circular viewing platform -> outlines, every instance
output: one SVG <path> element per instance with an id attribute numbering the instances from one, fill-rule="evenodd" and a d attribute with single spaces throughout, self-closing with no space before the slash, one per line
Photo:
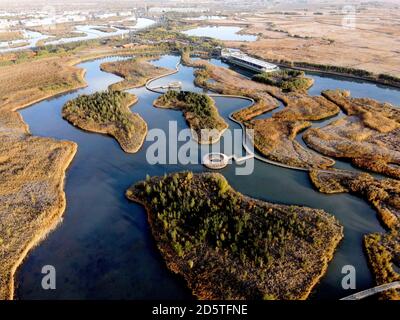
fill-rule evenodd
<path id="1" fill-rule="evenodd" d="M 226 155 L 221 153 L 209 153 L 204 156 L 203 161 L 203 165 L 207 167 L 208 168 L 216 170 L 221 169 L 227 166 L 230 158 Z"/>

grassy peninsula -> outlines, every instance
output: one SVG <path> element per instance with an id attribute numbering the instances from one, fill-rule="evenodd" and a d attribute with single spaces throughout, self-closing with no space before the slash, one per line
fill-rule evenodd
<path id="1" fill-rule="evenodd" d="M 128 93 L 117 91 L 105 91 L 103 92 L 97 92 L 91 95 L 82 95 L 77 98 L 67 102 L 63 108 L 62 114 L 64 118 L 76 126 L 82 129 L 111 135 L 118 141 L 124 151 L 130 153 L 134 153 L 138 151 L 142 144 L 147 133 L 147 124 L 139 115 L 131 112 L 129 107 L 137 102 L 137 97 Z"/>
<path id="2" fill-rule="evenodd" d="M 201 299 L 305 299 L 324 273 L 337 245 L 343 236 L 343 230 L 334 217 L 321 210 L 299 207 L 273 204 L 247 197 L 233 190 L 222 175 L 213 173 L 194 174 L 190 172 L 183 172 L 161 177 L 149 178 L 132 186 L 126 194 L 129 199 L 143 204 L 147 209 L 149 221 L 153 235 L 169 269 L 183 276 L 194 294 Z"/>
<path id="3" fill-rule="evenodd" d="M 213 100 L 208 95 L 192 92 L 169 90 L 166 94 L 162 95 L 155 100 L 154 106 L 162 108 L 168 108 L 182 110 L 185 118 L 192 130 L 193 136 L 195 140 L 202 144 L 214 143 L 219 140 L 224 131 L 228 126 L 224 119 L 220 116 Z"/>
<path id="4" fill-rule="evenodd" d="M 335 161 L 327 157 L 321 155 L 304 147 L 296 140 L 296 136 L 302 131 L 310 127 L 312 122 L 304 121 L 291 121 L 272 117 L 274 118 L 252 120 L 246 124 L 247 128 L 254 130 L 254 147 L 264 155 L 267 159 L 295 167 L 309 169 L 314 168 L 325 169 L 334 165 Z"/>
<path id="5" fill-rule="evenodd" d="M 13 299 L 14 289 L 14 276 L 17 269 L 29 251 L 41 241 L 60 221 L 66 205 L 64 190 L 64 179 L 65 173 L 77 150 L 77 146 L 74 142 L 60 141 L 49 138 L 35 137 L 30 135 L 20 116 L 14 112 L 1 111 L 0 116 L 0 213 L 0 300 Z"/>

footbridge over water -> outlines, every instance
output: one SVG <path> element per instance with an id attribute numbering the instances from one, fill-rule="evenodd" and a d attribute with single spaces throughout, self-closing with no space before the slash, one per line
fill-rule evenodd
<path id="1" fill-rule="evenodd" d="M 228 156 L 222 153 L 218 153 L 214 152 L 216 153 L 209 153 L 204 156 L 203 161 L 203 165 L 211 169 L 218 170 L 223 168 L 227 166 L 230 160 L 232 159 L 237 163 L 243 162 L 256 156 L 252 153 L 242 157 L 238 157 L 235 155 Z"/>
<path id="2" fill-rule="evenodd" d="M 400 289 L 400 281 L 396 281 L 396 282 L 389 283 L 374 287 L 351 295 L 343 298 L 339 300 L 360 300 L 373 295 L 389 290 L 396 289 Z"/>

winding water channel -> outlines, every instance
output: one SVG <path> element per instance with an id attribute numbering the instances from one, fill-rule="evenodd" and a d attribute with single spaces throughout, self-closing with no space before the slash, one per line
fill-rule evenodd
<path id="1" fill-rule="evenodd" d="M 114 57 L 82 63 L 79 67 L 85 68 L 88 87 L 38 103 L 20 112 L 34 135 L 70 140 L 79 144 L 78 152 L 67 174 L 66 186 L 67 206 L 63 222 L 36 248 L 31 252 L 16 275 L 16 298 L 23 299 L 174 299 L 193 297 L 182 280 L 168 271 L 156 247 L 149 230 L 145 211 L 141 206 L 130 202 L 124 198 L 125 190 L 132 184 L 145 178 L 146 174 L 150 176 L 185 170 L 200 172 L 208 170 L 201 165 L 149 165 L 146 159 L 146 150 L 152 142 L 146 142 L 137 154 L 125 154 L 115 140 L 107 136 L 81 131 L 62 119 L 61 110 L 64 103 L 80 94 L 104 90 L 111 84 L 120 80 L 117 76 L 100 71 L 99 67 L 102 62 L 123 59 Z M 378 221 L 375 211 L 362 199 L 348 194 L 324 195 L 314 190 L 306 173 L 277 167 L 256 160 L 253 174 L 246 176 L 235 176 L 235 163 L 220 171 L 235 189 L 249 196 L 277 203 L 302 205 L 323 209 L 336 216 L 345 228 L 345 235 L 325 276 L 312 294 L 311 299 L 340 298 L 354 292 L 341 290 L 342 266 L 350 264 L 357 269 L 357 291 L 371 287 L 374 283 L 362 247 L 362 238 L 364 234 L 384 231 Z M 354 96 L 367 97 L 399 105 L 400 91 L 363 82 L 311 74 L 315 81 L 311 94 L 319 94 L 322 89 L 348 88 Z M 159 95 L 142 88 L 128 91 L 139 96 L 139 101 L 132 109 L 144 118 L 150 128 L 159 128 L 168 133 L 168 121 L 176 121 L 178 130 L 188 128 L 181 112 L 154 108 L 151 103 Z M 216 103 L 220 113 L 230 125 L 230 129 L 240 129 L 239 125 L 229 120 L 229 113 L 244 107 L 250 102 L 240 99 L 218 97 Z M 193 85 L 193 68 L 181 66 L 179 73 L 155 81 L 152 85 L 159 85 L 181 80 L 184 90 L 203 91 Z M 57 289 L 46 291 L 41 289 L 42 265 L 54 265 L 57 271 Z M 153 63 L 159 66 L 174 68 L 180 58 L 166 55 Z M 218 60 L 211 60 L 214 64 L 225 65 Z M 340 162 L 338 166 L 352 167 L 348 164 Z M 202 151 L 207 152 L 208 146 L 201 146 Z M 192 156 L 200 158 L 201 154 Z"/>

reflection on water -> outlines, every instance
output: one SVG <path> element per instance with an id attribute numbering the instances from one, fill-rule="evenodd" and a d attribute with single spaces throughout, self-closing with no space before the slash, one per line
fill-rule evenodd
<path id="1" fill-rule="evenodd" d="M 232 41 L 256 41 L 258 36 L 243 34 L 238 34 L 242 30 L 240 27 L 224 26 L 207 26 L 205 27 L 200 27 L 193 29 L 188 30 L 183 32 L 185 34 L 189 36 L 209 37 L 214 38 L 219 40 Z"/>
<path id="2" fill-rule="evenodd" d="M 144 209 L 139 205 L 127 201 L 123 193 L 131 184 L 150 176 L 185 170 L 200 172 L 207 171 L 202 165 L 147 165 L 146 150 L 151 143 L 147 141 L 137 154 L 125 154 L 114 139 L 103 135 L 85 132 L 75 128 L 61 118 L 61 109 L 64 103 L 82 93 L 90 93 L 107 88 L 109 84 L 119 81 L 119 77 L 99 71 L 99 65 L 105 61 L 113 61 L 118 58 L 109 58 L 84 63 L 79 66 L 87 69 L 86 78 L 89 86 L 76 92 L 39 103 L 20 112 L 33 134 L 75 141 L 79 146 L 77 155 L 68 172 L 66 184 L 67 206 L 63 222 L 47 239 L 31 252 L 17 274 L 17 297 L 21 299 L 96 299 L 171 299 L 192 298 L 183 281 L 168 271 L 151 236 Z M 254 174 L 247 176 L 236 176 L 234 163 L 220 171 L 235 189 L 247 195 L 276 203 L 303 205 L 323 209 L 336 216 L 345 227 L 345 238 L 340 245 L 326 275 L 313 294 L 313 298 L 337 298 L 350 294 L 340 288 L 342 276 L 341 268 L 349 263 L 357 268 L 357 291 L 374 285 L 362 248 L 362 238 L 364 234 L 384 231 L 377 220 L 375 211 L 364 201 L 348 194 L 324 195 L 314 190 L 306 173 L 284 169 L 255 161 Z M 150 128 L 160 128 L 168 132 L 168 121 L 177 121 L 178 130 L 188 128 L 181 112 L 154 108 L 151 103 L 158 95 L 142 88 L 129 90 L 139 96 L 139 101 L 132 109 L 143 117 Z M 217 107 L 232 129 L 241 129 L 238 125 L 228 119 L 230 113 L 247 105 L 248 101 L 220 97 L 215 99 Z M 203 91 L 193 86 L 193 68 L 181 67 L 180 72 L 157 81 L 156 85 L 178 80 L 182 82 L 185 90 Z M 45 291 L 41 289 L 41 267 L 48 264 L 55 265 L 57 272 L 57 290 Z M 179 59 L 174 56 L 165 56 L 153 63 L 157 65 L 173 68 Z M 346 86 L 350 90 L 359 83 L 325 78 L 330 87 Z M 399 91 L 374 86 L 375 93 L 400 98 Z M 369 86 L 364 96 L 374 94 Z M 325 87 L 316 78 L 316 87 Z M 200 146 L 202 151 L 207 151 L 207 146 Z M 223 64 L 215 59 L 213 63 Z"/>

